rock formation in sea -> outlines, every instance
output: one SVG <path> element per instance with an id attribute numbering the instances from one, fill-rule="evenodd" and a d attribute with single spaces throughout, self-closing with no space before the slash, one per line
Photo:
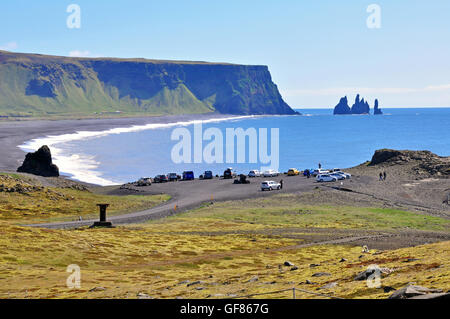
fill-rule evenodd
<path id="1" fill-rule="evenodd" d="M 348 106 L 348 102 L 347 97 L 342 97 L 338 105 L 334 108 L 334 115 L 338 115 L 363 114 L 370 114 L 370 106 L 369 104 L 364 98 L 360 99 L 360 95 L 358 94 L 355 99 L 355 102 L 351 108 Z M 375 100 L 375 109 L 374 114 L 378 115 L 379 114 L 383 114 L 379 108 L 378 105 L 378 100 Z"/>
<path id="2" fill-rule="evenodd" d="M 346 96 L 341 98 L 339 103 L 334 109 L 334 115 L 346 115 L 351 114 L 351 110 L 348 104 L 348 100 Z"/>
<path id="3" fill-rule="evenodd" d="M 383 113 L 379 107 L 379 103 L 377 98 L 375 101 L 374 110 L 374 115 L 382 115 Z"/>
<path id="4" fill-rule="evenodd" d="M 351 109 L 351 113 L 354 114 L 369 114 L 370 112 L 370 107 L 368 103 L 362 98 L 360 101 L 360 97 L 359 93 L 356 97 L 355 102 L 353 105 Z"/>
<path id="5" fill-rule="evenodd" d="M 59 177 L 59 169 L 56 165 L 52 163 L 52 159 L 51 152 L 48 146 L 44 145 L 36 152 L 27 154 L 23 163 L 17 170 L 19 172 L 28 173 L 41 176 L 48 177 Z"/>

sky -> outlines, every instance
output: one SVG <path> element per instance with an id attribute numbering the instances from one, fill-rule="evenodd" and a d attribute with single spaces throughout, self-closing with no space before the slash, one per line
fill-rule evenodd
<path id="1" fill-rule="evenodd" d="M 112 57 L 207 61 L 259 65 L 267 65 L 286 102 L 294 108 L 333 108 L 342 96 L 347 96 L 352 102 L 358 92 L 373 105 L 373 99 L 378 98 L 382 107 L 450 107 L 450 1 L 446 0 L 347 0 L 343 1 L 329 0 L 229 0 L 225 1 L 207 0 L 184 1 L 126 0 L 34 0 L 1 1 L 0 10 L 0 50 L 70 56 Z M 74 21 L 67 9 L 72 3 L 80 7 L 80 28 L 68 28 L 67 20 Z"/>

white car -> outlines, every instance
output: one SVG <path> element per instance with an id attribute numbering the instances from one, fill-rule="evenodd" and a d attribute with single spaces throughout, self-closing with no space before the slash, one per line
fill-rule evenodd
<path id="1" fill-rule="evenodd" d="M 276 171 L 272 169 L 265 171 L 263 174 L 264 177 L 274 177 L 279 176 L 279 172 Z"/>
<path id="2" fill-rule="evenodd" d="M 258 170 L 251 170 L 248 175 L 248 177 L 259 177 L 261 176 L 261 172 Z"/>
<path id="3" fill-rule="evenodd" d="M 347 179 L 349 179 L 353 176 L 351 174 L 340 171 L 337 171 L 333 174 L 339 174 L 343 176 Z"/>
<path id="4" fill-rule="evenodd" d="M 337 178 L 332 176 L 328 174 L 319 174 L 321 175 L 317 175 L 316 180 L 318 182 L 336 182 L 338 180 Z"/>
<path id="5" fill-rule="evenodd" d="M 344 180 L 347 178 L 342 174 L 340 174 L 336 172 L 337 173 L 333 173 L 329 174 L 330 176 L 335 177 L 339 180 Z"/>
<path id="6" fill-rule="evenodd" d="M 281 184 L 273 181 L 265 181 L 261 183 L 261 190 L 263 191 L 267 190 L 271 191 L 277 189 L 275 190 L 280 190 L 281 188 Z"/>
<path id="7" fill-rule="evenodd" d="M 314 169 L 313 176 L 317 176 L 323 174 L 328 174 L 329 172 L 328 170 L 320 169 L 316 169 L 315 171 Z"/>

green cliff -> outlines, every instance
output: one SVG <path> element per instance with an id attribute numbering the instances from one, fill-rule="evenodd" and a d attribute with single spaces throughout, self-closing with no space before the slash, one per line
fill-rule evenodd
<path id="1" fill-rule="evenodd" d="M 87 116 L 97 113 L 152 114 L 185 114 L 215 112 L 227 114 L 291 114 L 295 113 L 283 100 L 266 66 L 252 66 L 216 63 L 177 61 L 163 61 L 139 59 L 89 58 L 75 58 L 15 53 L 0 51 L 0 116 L 23 116 L 82 115 Z"/>

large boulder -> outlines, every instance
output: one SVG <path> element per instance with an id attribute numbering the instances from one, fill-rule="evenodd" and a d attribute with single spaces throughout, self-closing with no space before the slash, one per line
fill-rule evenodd
<path id="1" fill-rule="evenodd" d="M 51 152 L 48 146 L 44 145 L 36 152 L 27 154 L 23 163 L 17 170 L 19 172 L 28 173 L 41 176 L 48 177 L 59 177 L 59 169 L 56 165 L 52 163 L 52 159 Z"/>
<path id="2" fill-rule="evenodd" d="M 439 289 L 430 289 L 425 287 L 413 285 L 409 285 L 405 287 L 394 292 L 388 299 L 412 299 L 410 298 L 419 299 L 449 299 L 450 295 L 449 293 L 445 293 Z"/>

